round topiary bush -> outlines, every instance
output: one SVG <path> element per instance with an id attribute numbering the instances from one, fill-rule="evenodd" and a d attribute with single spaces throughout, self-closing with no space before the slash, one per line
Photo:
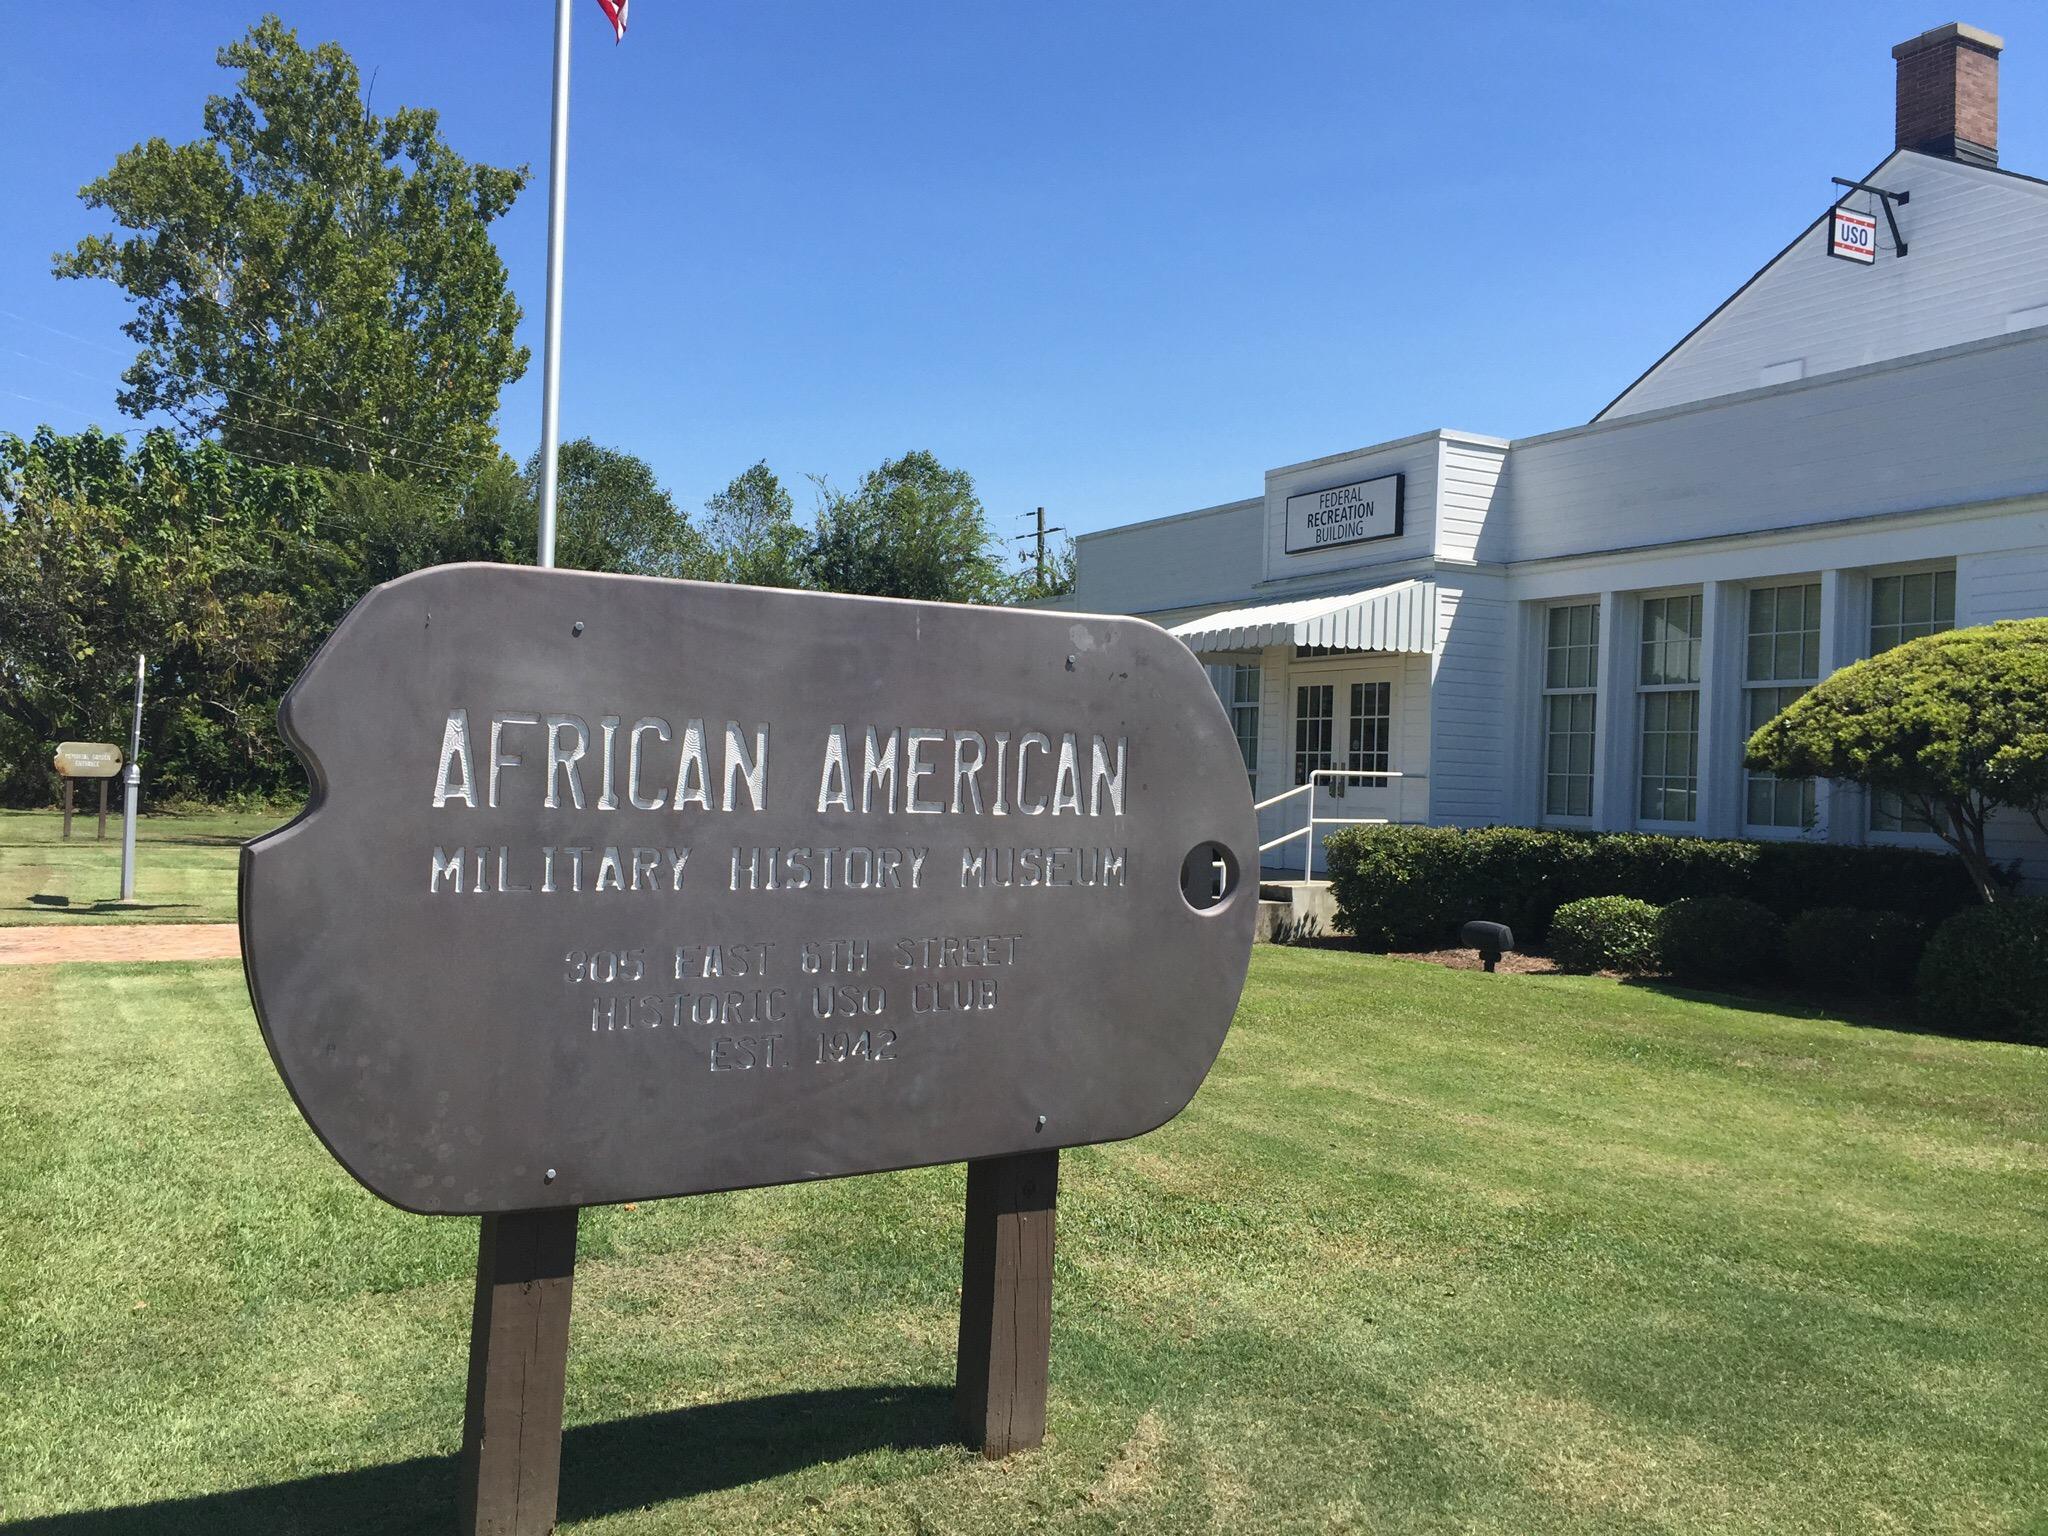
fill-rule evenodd
<path id="1" fill-rule="evenodd" d="M 1917 970 L 1916 999 L 1923 1023 L 1942 1031 L 2003 1036 L 2048 1045 L 2048 900 L 2016 899 L 1961 911 L 1940 925 L 1928 943 Z"/>
<path id="2" fill-rule="evenodd" d="M 1903 992 L 1910 986 L 1927 939 L 1922 925 L 1899 913 L 1826 906 L 1802 912 L 1785 926 L 1780 952 L 1789 975 L 1802 984 L 1825 989 L 1870 992 Z"/>
<path id="3" fill-rule="evenodd" d="M 1719 896 L 1683 898 L 1660 909 L 1657 930 L 1657 948 L 1666 970 L 1680 978 L 1714 980 L 1763 980 L 1774 968 L 1778 950 L 1778 921 L 1768 908 L 1741 898 Z"/>
<path id="4" fill-rule="evenodd" d="M 1648 974 L 1658 970 L 1657 925 L 1659 908 L 1647 901 L 1622 895 L 1582 898 L 1559 907 L 1553 917 L 1549 932 L 1550 955 L 1564 970 L 1578 972 L 1613 971 L 1631 975 Z"/>

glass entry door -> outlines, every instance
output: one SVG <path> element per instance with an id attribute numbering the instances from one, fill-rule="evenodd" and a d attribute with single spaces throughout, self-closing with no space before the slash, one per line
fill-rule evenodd
<path id="1" fill-rule="evenodd" d="M 1297 673 L 1294 686 L 1293 784 L 1306 785 L 1317 770 L 1336 770 L 1346 776 L 1317 778 L 1315 792 L 1294 802 L 1298 809 L 1288 812 L 1288 825 L 1298 829 L 1309 813 L 1301 799 L 1312 800 L 1316 817 L 1397 819 L 1396 781 L 1377 776 L 1393 771 L 1392 686 L 1389 678 L 1335 670 L 1305 680 Z"/>

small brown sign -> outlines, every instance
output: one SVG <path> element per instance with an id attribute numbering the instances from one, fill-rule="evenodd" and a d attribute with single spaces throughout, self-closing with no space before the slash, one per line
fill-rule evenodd
<path id="1" fill-rule="evenodd" d="M 123 767 L 123 754 L 119 745 L 74 741 L 58 743 L 53 763 L 54 770 L 63 778 L 107 779 L 117 777 Z"/>

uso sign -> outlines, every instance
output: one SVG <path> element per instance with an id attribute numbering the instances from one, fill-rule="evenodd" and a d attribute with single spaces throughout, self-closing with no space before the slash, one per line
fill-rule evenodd
<path id="1" fill-rule="evenodd" d="M 1833 257 L 1868 265 L 1876 261 L 1876 218 L 1838 206 L 1832 210 L 1828 254 Z"/>

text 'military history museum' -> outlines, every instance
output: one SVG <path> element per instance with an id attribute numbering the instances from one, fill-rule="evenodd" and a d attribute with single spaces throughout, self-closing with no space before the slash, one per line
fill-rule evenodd
<path id="1" fill-rule="evenodd" d="M 1444 429 L 1268 470 L 1262 496 L 1081 536 L 1072 609 L 1141 614 L 1169 628 L 1210 665 L 1261 801 L 1332 768 L 1390 775 L 1313 789 L 1317 816 L 1455 825 L 1518 824 L 1941 846 L 1897 804 L 1844 787 L 1746 773 L 1741 756 L 1750 730 L 1836 668 L 1933 630 L 2048 614 L 2048 183 L 1997 163 L 1998 36 L 1958 23 L 1896 46 L 1896 148 L 1589 423 L 1516 441 Z M 1995 829 L 1994 856 L 2023 860 L 2030 885 L 2048 877 L 2048 849 L 2030 822 L 2012 817 Z M 1305 825 L 1303 796 L 1262 811 L 1262 842 Z M 1266 855 L 1269 870 L 1302 869 L 1300 838 Z"/>

